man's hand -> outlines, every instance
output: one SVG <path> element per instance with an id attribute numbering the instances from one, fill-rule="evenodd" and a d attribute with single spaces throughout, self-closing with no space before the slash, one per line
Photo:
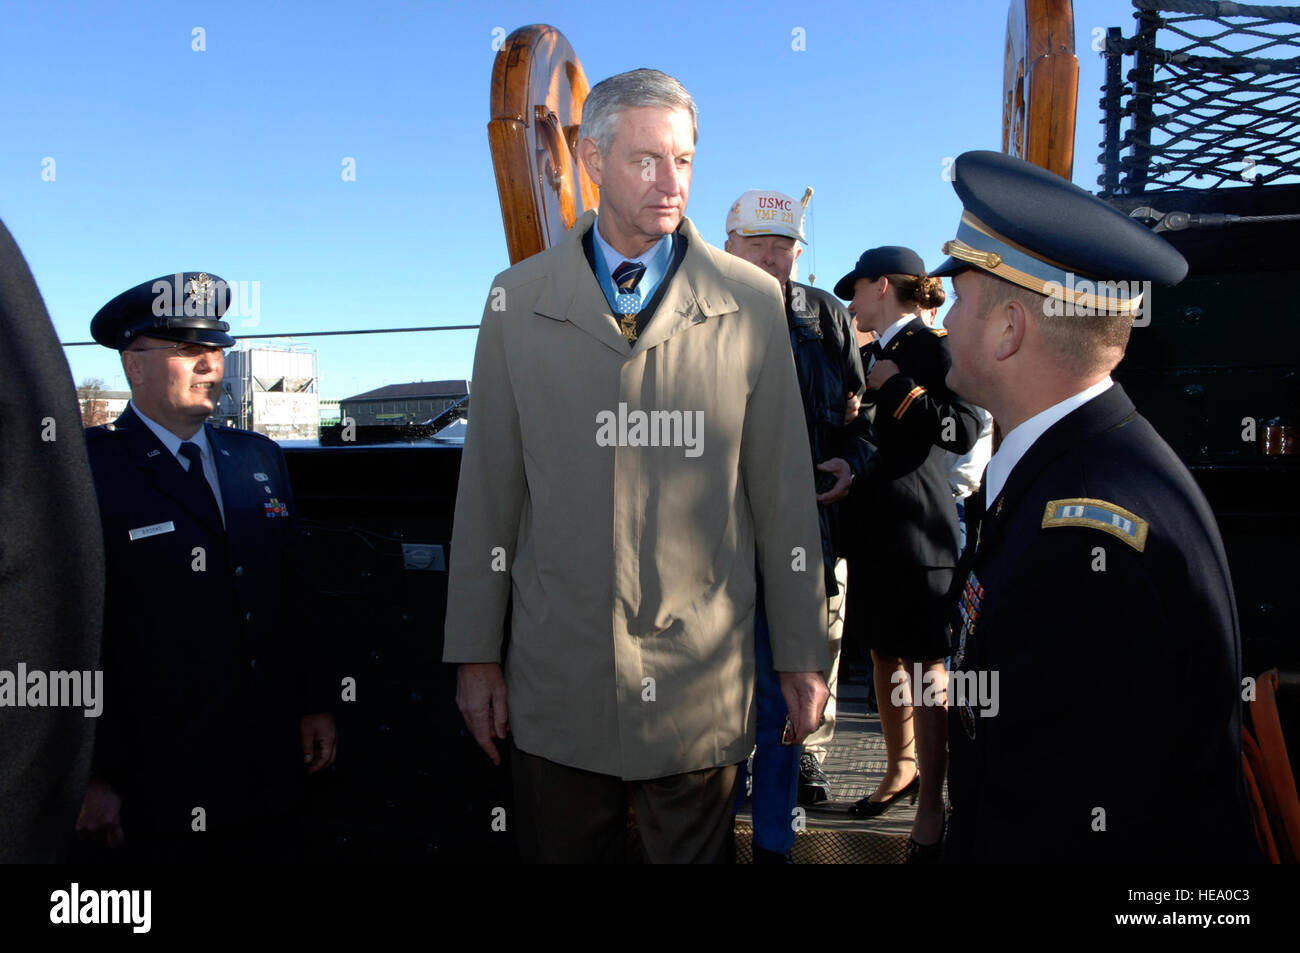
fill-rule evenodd
<path id="1" fill-rule="evenodd" d="M 874 362 L 868 377 L 869 388 L 879 391 L 889 379 L 899 373 L 900 369 L 895 362 L 888 360 L 878 360 Z"/>
<path id="2" fill-rule="evenodd" d="M 786 702 L 791 723 L 795 733 L 792 744 L 800 744 L 820 726 L 829 694 L 824 678 L 820 672 L 779 672 L 782 694 Z"/>
<path id="3" fill-rule="evenodd" d="M 851 469 L 846 461 L 841 458 L 832 458 L 817 465 L 817 470 L 832 473 L 836 478 L 836 483 L 827 491 L 816 496 L 816 502 L 824 504 L 832 503 L 848 495 L 851 484 L 852 474 Z"/>
<path id="4" fill-rule="evenodd" d="M 847 396 L 844 423 L 846 425 L 850 424 L 859 414 L 861 403 L 860 399 L 856 393 L 851 393 Z"/>
<path id="5" fill-rule="evenodd" d="M 120 821 L 121 799 L 102 778 L 92 777 L 83 799 L 83 803 L 75 827 L 77 833 L 83 835 L 97 835 L 101 833 L 106 835 L 107 843 L 110 848 L 120 848 L 124 843 L 125 837 Z"/>
<path id="6" fill-rule="evenodd" d="M 493 739 L 505 740 L 508 728 L 508 714 L 506 686 L 499 663 L 463 663 L 459 665 L 456 703 L 472 736 L 495 765 L 500 765 L 500 757 Z"/>
<path id="7" fill-rule="evenodd" d="M 335 761 L 336 753 L 336 732 L 334 719 L 332 713 L 325 712 L 302 716 L 300 723 L 300 733 L 305 764 L 309 764 L 308 773 L 314 773 L 327 767 Z"/>

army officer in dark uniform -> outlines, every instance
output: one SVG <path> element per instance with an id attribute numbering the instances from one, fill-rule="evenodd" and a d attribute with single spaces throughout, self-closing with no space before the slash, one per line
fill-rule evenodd
<path id="1" fill-rule="evenodd" d="M 296 601 L 304 594 L 296 563 L 297 537 L 294 504 L 283 457 L 275 443 L 260 434 L 208 425 L 221 391 L 224 349 L 234 343 L 221 317 L 230 303 L 230 288 L 213 274 L 187 272 L 144 283 L 112 299 L 91 321 L 94 340 L 119 351 L 132 394 L 130 406 L 114 424 L 87 430 L 87 445 L 103 525 L 107 575 L 103 654 L 105 699 L 79 830 L 106 833 L 111 846 L 125 844 L 127 858 L 154 861 L 293 859 L 293 810 L 304 773 L 327 767 L 335 757 L 335 731 L 327 694 L 309 672 L 308 619 Z"/>
<path id="2" fill-rule="evenodd" d="M 1062 178 L 1002 153 L 970 152 L 956 159 L 954 185 L 965 211 L 938 275 L 952 275 L 959 300 L 946 316 L 952 361 L 948 385 L 991 412 L 1005 434 L 968 519 L 967 546 L 954 583 L 961 603 L 950 689 L 950 821 L 946 857 L 959 861 L 1174 862 L 1247 860 L 1254 850 L 1242 775 L 1240 637 L 1225 552 L 1211 510 L 1186 468 L 1108 375 L 1122 357 L 1146 282 L 1177 283 L 1188 265 L 1171 245 Z"/>

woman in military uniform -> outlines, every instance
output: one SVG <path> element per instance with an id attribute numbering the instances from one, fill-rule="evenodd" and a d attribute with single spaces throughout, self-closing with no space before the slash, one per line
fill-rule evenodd
<path id="1" fill-rule="evenodd" d="M 944 303 L 941 281 L 927 277 L 922 259 L 911 249 L 888 246 L 868 250 L 834 289 L 839 298 L 849 299 L 859 330 L 876 332 L 877 338 L 862 350 L 869 386 L 862 403 L 869 406 L 878 452 L 855 494 L 854 514 L 844 529 L 854 539 L 847 613 L 855 618 L 871 650 L 888 764 L 878 789 L 850 809 L 859 816 L 876 816 L 888 810 L 899 798 L 920 788 L 921 802 L 909 844 L 909 859 L 921 859 L 938 850 L 943 826 L 942 785 L 945 767 L 946 597 L 957 555 L 958 533 L 956 510 L 947 477 L 945 452 L 968 452 L 978 437 L 979 419 L 943 382 L 950 366 L 945 332 L 930 329 L 917 313 Z M 915 725 L 919 765 L 909 731 Z M 907 678 L 917 715 L 911 719 Z"/>

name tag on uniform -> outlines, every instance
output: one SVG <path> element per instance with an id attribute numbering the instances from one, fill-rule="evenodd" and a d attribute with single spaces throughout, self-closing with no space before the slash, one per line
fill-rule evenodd
<path id="1" fill-rule="evenodd" d="M 165 522 L 129 530 L 129 540 L 134 541 L 140 539 L 167 533 L 174 531 L 174 521 L 167 521 Z"/>

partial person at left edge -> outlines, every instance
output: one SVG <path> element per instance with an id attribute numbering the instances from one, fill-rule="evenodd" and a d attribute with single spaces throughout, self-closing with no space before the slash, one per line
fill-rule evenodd
<path id="1" fill-rule="evenodd" d="M 73 824 L 88 775 L 99 694 L 94 688 L 100 650 L 104 568 L 97 513 L 71 373 L 37 286 L 16 243 L 0 222 L 0 380 L 5 382 L 0 407 L 0 434 L 4 435 L 0 464 L 0 722 L 0 863 L 53 863 L 65 860 L 71 847 Z M 55 703 L 50 698 L 35 706 L 21 689 L 34 673 L 82 676 L 79 704 Z"/>
<path id="2" fill-rule="evenodd" d="M 133 398 L 117 422 L 85 431 L 103 527 L 107 571 L 103 639 L 104 703 L 78 832 L 106 835 L 109 847 L 122 847 L 122 860 L 151 862 L 292 861 L 297 855 L 296 811 L 305 774 L 327 768 L 335 758 L 336 738 L 328 686 L 320 676 L 303 580 L 296 511 L 283 454 L 265 435 L 208 424 L 219 400 L 226 348 L 234 343 L 222 318 L 231 300 L 227 282 L 209 273 L 184 272 L 143 283 L 111 299 L 91 321 L 94 340 L 119 352 Z"/>

